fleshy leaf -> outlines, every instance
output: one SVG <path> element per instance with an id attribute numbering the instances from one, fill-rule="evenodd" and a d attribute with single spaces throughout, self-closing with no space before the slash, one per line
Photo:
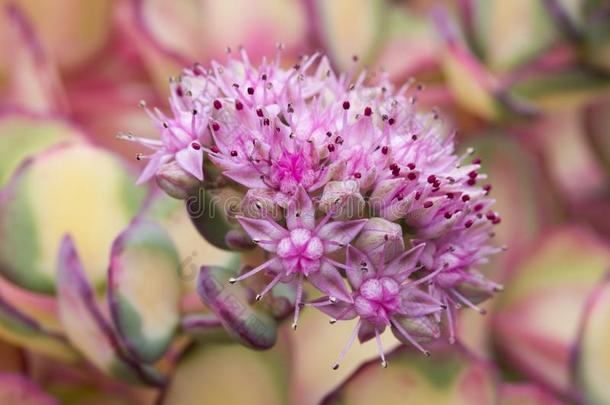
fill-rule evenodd
<path id="1" fill-rule="evenodd" d="M 33 318 L 28 315 L 23 313 L 16 307 L 5 300 L 4 297 L 0 296 L 0 337 L 6 341 L 22 347 L 37 353 L 42 353 L 52 358 L 71 363 L 77 362 L 80 358 L 79 354 L 71 347 L 65 337 L 51 330 L 46 329 L 42 326 Z"/>
<path id="2" fill-rule="evenodd" d="M 333 392 L 321 402 L 326 405 L 337 404 L 348 404 L 352 405 L 373 403 L 396 404 L 415 403 L 413 404 L 436 403 L 456 404 L 461 403 L 495 404 L 497 400 L 497 390 L 495 372 L 489 365 L 469 356 L 456 347 L 436 350 L 430 359 L 423 356 L 418 352 L 403 346 L 398 348 L 388 355 L 388 369 L 381 368 L 377 359 L 364 364 Z"/>
<path id="3" fill-rule="evenodd" d="M 388 15 L 386 2 L 377 0 L 371 1 L 355 1 L 345 0 L 335 1 L 313 0 L 311 6 L 315 13 L 310 23 L 315 25 L 316 32 L 333 60 L 338 66 L 344 69 L 353 64 L 352 58 L 355 55 L 363 59 L 366 63 L 370 62 L 378 49 L 385 36 L 385 25 Z"/>
<path id="4" fill-rule="evenodd" d="M 112 257 L 108 277 L 108 298 L 113 320 L 119 336 L 127 350 L 135 357 L 147 363 L 151 363 L 162 357 L 169 345 L 179 322 L 180 287 L 179 272 L 180 262 L 173 243 L 165 231 L 153 222 L 136 221 L 114 241 L 111 253 Z"/>
<path id="5" fill-rule="evenodd" d="M 556 398 L 549 392 L 542 388 L 534 384 L 529 384 L 525 383 L 519 384 L 505 383 L 501 385 L 500 394 L 500 405 L 561 405 L 563 402 Z"/>
<path id="6" fill-rule="evenodd" d="M 99 305 L 94 292 L 86 277 L 72 238 L 67 235 L 62 241 L 59 252 L 58 267 L 58 295 L 59 311 L 64 330 L 73 346 L 77 348 L 85 357 L 99 369 L 107 374 L 130 383 L 147 384 L 157 386 L 163 384 L 163 378 L 153 369 L 142 365 L 124 353 L 115 334 L 102 309 Z"/>
<path id="7" fill-rule="evenodd" d="M 234 272 L 218 267 L 203 266 L 200 271 L 198 281 L 198 293 L 202 300 L 218 317 L 229 334 L 241 343 L 254 349 L 262 350 L 271 348 L 275 344 L 277 337 L 277 324 L 271 317 L 249 303 L 247 290 L 239 284 L 229 285 L 229 279 L 235 276 Z"/>
<path id="8" fill-rule="evenodd" d="M 0 372 L 0 403 L 7 404 L 34 405 L 59 405 L 60 402 L 46 393 L 39 387 L 22 374 L 16 374 Z"/>
<path id="9" fill-rule="evenodd" d="M 512 269 L 497 307 L 493 322 L 494 341 L 502 354 L 506 356 L 513 368 L 535 380 L 544 383 L 567 396 L 571 395 L 570 368 L 570 353 L 578 337 L 579 323 L 587 298 L 610 265 L 610 249 L 593 235 L 585 230 L 573 227 L 556 230 L 540 240 L 534 250 Z"/>
<path id="10" fill-rule="evenodd" d="M 108 252 L 115 237 L 129 222 L 138 209 L 145 190 L 132 187 L 134 179 L 119 160 L 107 152 L 84 143 L 71 143 L 57 146 L 37 155 L 26 163 L 15 173 L 10 182 L 0 194 L 0 232 L 3 242 L 0 246 L 0 261 L 3 275 L 16 284 L 32 291 L 51 293 L 55 289 L 56 257 L 61 238 L 66 233 L 72 234 L 82 256 L 85 269 L 95 287 L 105 284 L 109 257 Z"/>
<path id="11" fill-rule="evenodd" d="M 28 113 L 5 113 L 0 116 L 0 188 L 4 186 L 13 172 L 23 160 L 57 143 L 67 141 L 75 141 L 83 138 L 82 133 L 68 123 L 61 120 L 47 119 Z"/>
<path id="12" fill-rule="evenodd" d="M 258 352 L 233 344 L 200 344 L 186 351 L 160 401 L 164 405 L 193 405 L 200 404 L 204 394 L 206 403 L 218 403 L 237 404 L 246 403 L 254 405 L 279 405 L 289 402 L 287 389 L 289 385 L 287 367 L 288 354 L 285 347 L 276 347 L 270 351 Z M 223 389 L 227 387 L 235 387 L 235 389 Z"/>
<path id="13" fill-rule="evenodd" d="M 150 220 L 158 224 L 168 232 L 176 247 L 181 261 L 179 270 L 183 288 L 187 291 L 194 291 L 196 287 L 196 281 L 199 268 L 202 263 L 230 268 L 235 267 L 241 261 L 241 255 L 236 252 L 220 249 L 203 239 L 192 224 L 183 201 L 178 200 L 159 194 L 153 200 L 142 215 L 143 219 Z M 199 305 L 200 301 L 197 297 L 196 301 Z"/>
<path id="14" fill-rule="evenodd" d="M 597 287 L 588 300 L 584 315 L 579 343 L 575 352 L 574 373 L 576 384 L 582 394 L 583 403 L 599 405 L 607 403 L 610 399 L 610 390 L 608 383 L 610 376 L 610 349 L 608 345 L 610 338 L 610 273 L 601 284 Z"/>

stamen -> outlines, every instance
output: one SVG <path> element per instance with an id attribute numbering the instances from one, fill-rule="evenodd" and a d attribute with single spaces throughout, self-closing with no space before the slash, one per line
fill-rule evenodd
<path id="1" fill-rule="evenodd" d="M 361 324 L 361 320 L 358 320 L 358 321 L 346 345 L 342 350 L 339 355 L 338 359 L 332 367 L 333 370 L 337 370 L 339 367 L 345 356 L 353 344 L 358 334 Z"/>

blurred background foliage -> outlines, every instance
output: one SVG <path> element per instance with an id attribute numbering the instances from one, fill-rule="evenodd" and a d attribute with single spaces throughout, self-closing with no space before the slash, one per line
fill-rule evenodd
<path id="1" fill-rule="evenodd" d="M 610 3 L 606 0 L 223 0 L 0 0 L 0 402 L 31 404 L 219 404 L 410 403 L 491 404 L 610 403 L 610 189 Z M 137 146 L 114 138 L 123 129 L 152 137 L 156 134 L 138 101 L 166 108 L 168 77 L 178 75 L 182 66 L 224 58 L 225 47 L 243 45 L 254 60 L 274 55 L 277 42 L 284 43 L 287 66 L 302 54 L 323 50 L 337 69 L 385 69 L 396 84 L 413 78 L 423 87 L 416 96 L 422 110 L 437 109 L 448 126 L 458 128 L 460 145 L 473 146 L 491 180 L 503 222 L 497 229 L 497 242 L 509 248 L 485 269 L 490 277 L 503 282 L 506 290 L 486 306 L 486 317 L 465 310 L 461 315 L 459 344 L 435 348 L 432 359 L 423 359 L 405 346 L 393 349 L 387 371 L 368 361 L 376 352 L 372 343 L 357 347 L 338 372 L 329 368 L 351 324 L 329 326 L 320 315 L 307 310 L 297 334 L 278 324 L 291 298 L 275 291 L 266 303 L 268 312 L 251 309 L 252 295 L 246 286 L 236 299 L 268 331 L 261 338 L 274 348 L 262 352 L 246 349 L 252 330 L 231 333 L 233 325 L 223 327 L 197 299 L 195 277 L 201 264 L 233 268 L 252 259 L 206 245 L 189 222 L 180 203 L 133 183 Z M 396 347 L 398 342 L 388 337 L 385 347 Z"/>

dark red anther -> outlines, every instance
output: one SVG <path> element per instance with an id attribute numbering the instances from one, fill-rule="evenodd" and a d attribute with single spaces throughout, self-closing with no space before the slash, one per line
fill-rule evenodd
<path id="1" fill-rule="evenodd" d="M 382 154 L 387 155 L 389 150 L 388 146 L 383 146 L 381 149 Z"/>
<path id="2" fill-rule="evenodd" d="M 393 118 L 389 118 L 388 123 L 389 125 L 393 125 L 395 123 L 395 119 Z"/>
<path id="3" fill-rule="evenodd" d="M 364 115 L 368 117 L 372 115 L 372 111 L 371 107 L 369 107 L 367 106 L 364 110 Z"/>
<path id="4" fill-rule="evenodd" d="M 176 89 L 176 93 L 179 97 L 183 97 L 183 94 L 184 96 L 183 90 L 181 86 L 177 86 Z"/>
<path id="5" fill-rule="evenodd" d="M 407 163 L 407 167 L 411 170 L 414 170 L 416 167 L 417 166 L 413 163 L 409 163 L 408 165 Z"/>
<path id="6" fill-rule="evenodd" d="M 214 132 L 215 130 L 215 132 L 219 130 L 220 129 L 220 125 L 216 122 L 215 122 L 213 123 L 212 124 L 212 128 Z"/>
<path id="7" fill-rule="evenodd" d="M 396 163 L 392 163 L 391 165 L 390 163 L 389 169 L 393 171 L 394 170 L 398 168 L 398 165 Z"/>
<path id="8" fill-rule="evenodd" d="M 195 150 L 199 150 L 201 149 L 201 145 L 199 143 L 195 142 L 194 141 L 191 145 L 191 147 Z"/>
<path id="9" fill-rule="evenodd" d="M 329 152 L 333 152 L 335 151 L 335 147 L 334 144 L 328 144 L 327 147 L 329 151 Z"/>
<path id="10" fill-rule="evenodd" d="M 355 171 L 354 176 L 356 179 L 360 179 L 362 175 L 361 174 L 360 172 L 356 172 Z"/>
<path id="11" fill-rule="evenodd" d="M 473 221 L 471 220 L 469 220 L 465 222 L 465 225 L 464 223 L 465 228 L 469 228 L 473 225 Z"/>
<path id="12" fill-rule="evenodd" d="M 444 215 L 444 216 L 446 219 L 450 219 L 452 216 L 453 215 L 449 212 L 445 212 Z"/>
<path id="13" fill-rule="evenodd" d="M 342 137 L 341 136 L 337 136 L 335 140 L 335 143 L 339 145 L 343 144 L 344 141 Z"/>
<path id="14" fill-rule="evenodd" d="M 474 209 L 475 211 L 479 211 L 483 209 L 484 205 L 480 203 L 476 205 L 475 205 Z"/>
<path id="15" fill-rule="evenodd" d="M 470 186 L 474 186 L 476 183 L 476 179 L 470 178 L 469 180 L 468 178 L 467 184 Z"/>
<path id="16" fill-rule="evenodd" d="M 473 159 L 472 163 L 477 165 L 481 164 L 481 160 L 480 158 L 476 158 L 474 159 Z"/>
<path id="17" fill-rule="evenodd" d="M 350 107 L 350 102 L 348 101 L 344 101 L 342 105 L 344 110 L 348 110 Z"/>
<path id="18" fill-rule="evenodd" d="M 427 179 L 427 182 L 431 184 L 435 183 L 436 181 L 436 176 L 434 175 L 429 175 Z"/>
<path id="19" fill-rule="evenodd" d="M 269 118 L 265 118 L 263 121 L 263 125 L 268 126 L 270 125 L 270 121 Z"/>
<path id="20" fill-rule="evenodd" d="M 491 221 L 493 221 L 496 217 L 495 213 L 493 211 L 489 211 L 486 215 L 486 218 Z"/>
<path id="21" fill-rule="evenodd" d="M 497 224 L 501 223 L 501 218 L 499 217 L 497 217 L 495 218 L 491 221 L 493 225 L 497 225 Z"/>
<path id="22" fill-rule="evenodd" d="M 218 110 L 222 108 L 222 103 L 218 100 L 214 100 L 213 104 L 214 108 Z"/>
<path id="23" fill-rule="evenodd" d="M 247 92 L 249 95 L 253 95 L 254 93 L 254 89 L 253 87 L 249 87 L 247 88 Z"/>
<path id="24" fill-rule="evenodd" d="M 446 196 L 448 199 L 452 199 L 454 198 L 454 194 L 450 192 L 451 193 L 447 193 Z"/>
<path id="25" fill-rule="evenodd" d="M 329 137 L 333 136 L 332 135 L 332 132 L 328 131 L 327 133 L 326 131 L 326 136 Z"/>
<path id="26" fill-rule="evenodd" d="M 434 185 L 433 183 L 435 189 L 439 189 L 441 184 L 439 180 L 437 179 L 434 183 Z"/>
<path id="27" fill-rule="evenodd" d="M 486 184 L 488 185 L 483 186 L 483 188 L 487 195 L 488 194 L 489 194 L 492 188 L 492 185 L 490 184 Z"/>
<path id="28" fill-rule="evenodd" d="M 214 153 L 219 153 L 219 150 L 217 146 L 216 145 L 212 145 L 210 148 L 210 150 Z"/>
<path id="29" fill-rule="evenodd" d="M 418 139 L 417 135 L 414 135 L 410 138 L 414 141 L 416 141 Z"/>
<path id="30" fill-rule="evenodd" d="M 462 201 L 465 202 L 469 201 L 470 200 L 470 196 L 466 194 L 462 196 Z"/>
<path id="31" fill-rule="evenodd" d="M 477 171 L 474 171 L 474 170 L 470 172 L 469 171 L 468 175 L 471 179 L 475 179 L 478 175 Z"/>
<path id="32" fill-rule="evenodd" d="M 262 109 L 258 108 L 256 111 L 257 116 L 262 117 L 263 117 L 263 113 Z"/>
<path id="33" fill-rule="evenodd" d="M 433 206 L 433 202 L 431 201 L 426 201 L 423 205 L 424 208 L 429 208 Z"/>
<path id="34" fill-rule="evenodd" d="M 235 106 L 236 110 L 241 111 L 243 109 L 243 105 L 240 101 L 236 101 Z"/>
<path id="35" fill-rule="evenodd" d="M 238 154 L 239 153 L 235 150 L 232 150 L 230 153 L 232 157 L 236 157 Z"/>
<path id="36" fill-rule="evenodd" d="M 266 74 L 262 74 L 261 77 L 261 78 L 263 81 L 267 80 L 267 76 Z"/>
<path id="37" fill-rule="evenodd" d="M 400 168 L 396 168 L 395 170 L 392 170 L 392 174 L 394 177 L 398 177 L 400 172 Z"/>
<path id="38" fill-rule="evenodd" d="M 410 180 L 415 180 L 417 178 L 417 174 L 413 172 L 411 172 L 407 174 L 407 178 Z"/>
<path id="39" fill-rule="evenodd" d="M 416 192 L 415 196 L 415 200 L 419 200 L 421 197 L 421 192 L 417 191 L 419 192 Z"/>

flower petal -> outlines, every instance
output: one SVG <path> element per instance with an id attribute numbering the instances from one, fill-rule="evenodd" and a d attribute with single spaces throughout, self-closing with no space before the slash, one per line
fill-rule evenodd
<path id="1" fill-rule="evenodd" d="M 197 143 L 193 143 L 184 148 L 175 154 L 175 158 L 179 165 L 187 172 L 191 174 L 201 181 L 203 180 L 203 152 L 200 145 Z"/>
<path id="2" fill-rule="evenodd" d="M 267 243 L 261 243 L 260 247 L 270 252 L 274 252 L 278 241 L 288 235 L 287 231 L 283 229 L 272 220 L 264 219 L 257 219 L 238 216 L 237 219 L 244 229 L 253 240 L 268 241 L 273 241 L 273 244 Z"/>
<path id="3" fill-rule="evenodd" d="M 346 260 L 347 267 L 346 272 L 347 277 L 352 289 L 357 290 L 365 279 L 372 277 L 376 274 L 376 270 L 373 264 L 365 254 L 350 245 L 347 249 Z"/>
<path id="4" fill-rule="evenodd" d="M 340 221 L 336 221 L 328 223 L 321 227 L 317 235 L 325 241 L 325 249 L 326 253 L 335 251 L 351 242 L 358 234 L 362 230 L 368 219 L 359 219 L 361 220 Z"/>
<path id="5" fill-rule="evenodd" d="M 311 273 L 307 276 L 308 280 L 318 289 L 329 295 L 346 302 L 352 302 L 353 300 L 350 293 L 345 284 L 343 279 L 336 268 L 327 261 L 323 261 L 319 270 Z"/>
<path id="6" fill-rule="evenodd" d="M 382 272 L 384 276 L 396 275 L 400 274 L 400 278 L 399 282 L 404 281 L 412 272 L 416 270 L 416 266 L 422 251 L 423 251 L 425 244 L 422 243 L 407 251 L 402 254 L 387 265 Z"/>
<path id="7" fill-rule="evenodd" d="M 311 229 L 315 228 L 315 210 L 308 194 L 301 185 L 298 189 L 288 206 L 286 219 L 287 221 L 288 229 L 304 228 Z"/>

